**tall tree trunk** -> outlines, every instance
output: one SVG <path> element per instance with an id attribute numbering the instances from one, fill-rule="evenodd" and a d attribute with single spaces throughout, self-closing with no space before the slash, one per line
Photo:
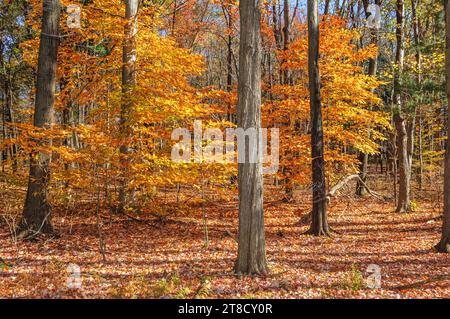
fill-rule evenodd
<path id="1" fill-rule="evenodd" d="M 222 9 L 227 26 L 228 37 L 227 38 L 227 84 L 226 91 L 231 93 L 232 89 L 232 73 L 233 65 L 232 36 L 233 18 L 230 10 L 231 2 L 227 2 L 222 4 Z M 233 109 L 232 111 L 233 105 L 228 101 L 227 110 L 227 120 L 233 123 L 235 123 L 236 116 L 234 114 Z"/>
<path id="2" fill-rule="evenodd" d="M 231 34 L 228 35 L 227 46 L 227 92 L 231 93 L 232 89 L 232 54 L 233 56 L 232 47 L 232 38 Z M 227 120 L 233 123 L 235 123 L 235 115 L 233 115 L 232 107 L 233 107 L 231 103 L 228 103 L 227 110 L 228 116 Z M 230 14 L 229 31 L 230 33 L 231 31 L 231 16 Z"/>
<path id="3" fill-rule="evenodd" d="M 43 11 L 41 35 L 39 51 L 35 102 L 34 125 L 38 128 L 48 128 L 51 126 L 53 117 L 53 108 L 55 100 L 55 92 L 57 61 L 59 42 L 59 28 L 60 12 L 61 8 L 59 0 L 44 0 L 43 5 Z M 41 151 L 31 153 L 30 160 L 30 167 L 28 187 L 22 218 L 19 224 L 19 232 L 21 237 L 28 236 L 33 236 L 38 233 L 49 233 L 53 232 L 53 228 L 51 224 L 51 207 L 48 202 L 48 191 L 50 176 L 49 166 L 51 158 L 51 154 Z M 50 145 L 51 141 L 47 138 L 38 143 L 44 146 Z"/>
<path id="4" fill-rule="evenodd" d="M 290 3 L 288 0 L 284 0 L 284 9 L 283 14 L 284 18 L 283 37 L 283 50 L 287 52 L 290 41 Z M 285 175 L 284 186 L 285 193 L 283 199 L 285 202 L 289 202 L 293 200 L 294 192 L 294 187 L 293 182 L 291 176 L 292 176 L 291 167 L 288 165 L 284 166 L 284 164 L 282 168 Z M 291 84 L 291 74 L 289 69 L 285 68 L 283 71 L 283 84 L 287 86 Z M 284 156 L 289 162 L 294 161 L 294 153 L 290 150 L 286 150 Z M 280 63 L 285 63 L 284 58 Z M 288 125 L 292 125 L 292 123 L 288 123 Z"/>
<path id="5" fill-rule="evenodd" d="M 420 35 L 421 29 L 421 23 L 420 18 L 417 14 L 417 9 L 421 4 L 420 0 L 411 0 L 411 6 L 413 26 L 414 42 L 415 42 L 416 52 L 415 56 L 417 65 L 417 82 L 419 94 L 422 90 L 422 76 L 421 72 L 422 66 L 421 41 Z M 421 107 L 422 99 L 420 94 L 417 100 L 418 107 L 419 126 L 418 147 L 419 166 L 417 172 L 417 180 L 419 185 L 419 189 L 422 190 L 423 159 L 422 151 L 422 120 Z M 415 129 L 415 125 L 413 125 L 411 134 Z M 412 158 L 413 154 L 411 154 L 411 164 L 412 162 Z M 414 141 L 413 136 L 412 137 L 412 141 Z"/>
<path id="6" fill-rule="evenodd" d="M 283 43 L 283 50 L 287 52 L 290 41 L 290 4 L 289 0 L 284 0 L 284 14 Z M 284 76 L 284 84 L 289 85 L 290 83 L 290 73 L 289 69 L 285 68 L 283 76 Z"/>
<path id="7" fill-rule="evenodd" d="M 396 21 L 397 25 L 396 30 L 396 54 L 395 60 L 397 69 L 394 76 L 394 112 L 393 116 L 397 137 L 398 162 L 399 180 L 399 191 L 396 212 L 410 212 L 410 187 L 411 169 L 408 151 L 408 135 L 406 115 L 404 113 L 402 109 L 401 77 L 402 75 L 404 59 L 404 5 L 403 0 L 397 0 L 396 13 Z"/>
<path id="8" fill-rule="evenodd" d="M 132 201 L 133 192 L 128 190 L 129 176 L 130 156 L 132 149 L 130 146 L 130 138 L 132 134 L 132 127 L 129 120 L 133 107 L 133 99 L 132 95 L 136 82 L 136 71 L 135 67 L 136 57 L 136 43 L 137 21 L 137 16 L 139 0 L 126 0 L 125 18 L 127 22 L 125 26 L 125 30 L 123 46 L 122 69 L 122 100 L 120 125 L 122 144 L 120 147 L 122 172 L 120 180 L 119 197 L 119 211 L 124 212 L 130 205 Z"/>
<path id="9" fill-rule="evenodd" d="M 444 208 L 443 219 L 442 234 L 440 242 L 435 246 L 438 251 L 448 253 L 450 252 L 450 143 L 448 139 L 450 138 L 450 125 L 447 125 L 447 139 L 445 159 L 444 184 Z M 446 39 L 446 90 L 448 102 L 447 110 L 448 109 L 447 114 L 450 114 L 450 2 L 446 0 L 445 1 Z"/>
<path id="10" fill-rule="evenodd" d="M 249 148 L 256 148 L 259 155 L 259 142 L 262 138 L 260 130 L 261 126 L 261 69 L 260 8 L 260 0 L 241 0 L 239 5 L 240 15 L 240 49 L 238 91 L 238 127 L 245 130 L 254 128 L 256 132 L 256 140 L 249 141 Z M 238 163 L 239 220 L 239 234 L 238 255 L 235 267 L 236 273 L 251 274 L 267 274 L 267 264 L 265 250 L 264 218 L 263 209 L 263 191 L 262 160 L 261 156 L 257 156 L 256 163 L 250 163 L 246 158 L 245 163 Z"/>
<path id="11" fill-rule="evenodd" d="M 7 101 L 6 94 L 5 90 L 4 90 L 1 95 L 2 101 L 2 113 L 1 111 L 2 119 L 2 141 L 5 141 L 7 137 L 6 126 L 6 107 Z M 2 172 L 6 171 L 5 170 L 5 166 L 7 158 L 7 148 L 5 147 L 5 148 L 1 149 L 1 160 Z M 4 45 L 3 44 L 2 37 L 0 37 L 0 67 L 3 71 L 4 67 L 4 56 L 3 49 Z"/>
<path id="12" fill-rule="evenodd" d="M 3 71 L 4 69 L 4 79 L 2 95 L 3 102 L 2 115 L 2 136 L 4 141 L 8 138 L 15 138 L 14 130 L 9 126 L 13 121 L 13 109 L 12 111 L 13 103 L 13 95 L 11 81 L 11 77 L 10 70 L 5 67 L 3 55 L 3 49 L 4 45 L 0 38 L 0 66 Z M 17 162 L 15 158 L 16 150 L 16 145 L 14 144 L 9 147 L 5 147 L 1 152 L 2 156 L 2 171 L 4 171 L 4 166 L 8 158 L 8 153 L 13 162 L 13 170 L 15 173 L 17 166 Z"/>
<path id="13" fill-rule="evenodd" d="M 320 92 L 320 81 L 318 60 L 319 56 L 319 39 L 318 16 L 318 0 L 307 0 L 307 7 L 308 29 L 308 63 L 309 85 L 310 97 L 311 127 L 311 144 L 312 166 L 312 189 L 313 197 L 312 220 L 311 228 L 307 233 L 317 236 L 326 235 L 330 235 L 330 232 L 327 219 L 327 205 L 326 194 L 325 173 L 324 150 L 323 133 L 322 112 Z"/>
<path id="14" fill-rule="evenodd" d="M 360 178 L 356 184 L 356 195 L 360 196 L 364 196 L 367 192 L 367 191 L 364 185 L 367 179 L 368 163 L 368 154 L 366 153 L 360 152 L 359 156 L 360 166 Z M 369 60 L 369 64 L 368 73 L 369 76 L 375 76 L 377 71 L 377 63 L 378 55 Z M 370 33 L 370 43 L 377 45 L 378 39 L 377 34 L 377 30 L 372 29 Z M 368 0 L 363 0 L 364 9 L 366 13 L 366 17 L 367 19 L 370 13 L 367 11 L 368 7 Z M 375 4 L 379 5 L 381 0 L 376 0 Z M 368 134 L 370 137 L 370 129 L 368 129 Z"/>
<path id="15" fill-rule="evenodd" d="M 281 24 L 279 16 L 279 11 L 277 8 L 278 0 L 273 0 L 272 7 L 272 13 L 273 31 L 275 40 L 276 48 L 279 50 L 283 49 L 282 48 L 282 41 L 281 28 Z"/>

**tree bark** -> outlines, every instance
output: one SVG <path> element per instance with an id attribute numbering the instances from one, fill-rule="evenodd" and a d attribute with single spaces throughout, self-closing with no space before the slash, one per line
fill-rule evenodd
<path id="1" fill-rule="evenodd" d="M 242 274 L 267 274 L 267 264 L 265 250 L 264 217 L 263 210 L 263 190 L 262 161 L 261 156 L 257 156 L 256 163 L 251 163 L 246 159 L 244 163 L 238 163 L 239 220 L 239 232 L 238 255 L 235 267 L 236 272 Z M 239 5 L 240 15 L 240 48 L 238 94 L 238 127 L 245 129 L 254 128 L 256 132 L 256 145 L 250 141 L 249 146 L 255 148 L 259 152 L 259 142 L 262 138 L 260 130 L 261 126 L 261 111 L 260 107 L 261 101 L 261 50 L 260 27 L 260 0 L 242 0 Z"/>
<path id="2" fill-rule="evenodd" d="M 440 242 L 435 247 L 438 252 L 449 253 L 450 251 L 450 144 L 448 140 L 450 137 L 450 125 L 447 125 L 447 139 L 445 159 L 444 176 L 444 208 L 443 219 L 442 234 Z M 446 91 L 448 102 L 447 100 L 448 115 L 450 112 L 450 1 L 445 0 L 446 34 L 446 49 L 445 53 L 446 57 Z"/>
<path id="3" fill-rule="evenodd" d="M 393 117 L 397 138 L 398 167 L 399 175 L 399 188 L 397 206 L 396 211 L 402 213 L 409 212 L 411 208 L 410 205 L 410 187 L 411 169 L 408 151 L 408 134 L 406 117 L 402 109 L 401 77 L 402 75 L 404 60 L 404 5 L 403 0 L 397 0 L 396 13 L 396 21 L 397 25 L 396 30 L 396 51 L 395 60 L 397 69 L 394 75 L 394 108 Z"/>
<path id="4" fill-rule="evenodd" d="M 367 193 L 367 189 L 362 185 L 367 182 L 368 161 L 369 159 L 367 153 L 360 152 L 359 157 L 360 165 L 359 170 L 360 168 L 360 175 L 359 173 L 360 178 L 356 184 L 356 196 L 363 196 Z M 377 64 L 378 55 L 369 60 L 368 75 L 371 76 L 375 76 L 377 71 Z M 377 45 L 378 40 L 377 31 L 372 29 L 370 33 L 370 43 Z M 368 8 L 368 0 L 363 0 L 364 10 L 366 14 L 367 19 L 369 15 Z M 376 0 L 375 4 L 379 5 L 381 0 Z M 370 138 L 370 130 L 368 127 L 368 134 Z"/>
<path id="5" fill-rule="evenodd" d="M 420 34 L 421 30 L 421 22 L 420 18 L 417 14 L 417 9 L 421 4 L 421 0 L 411 0 L 411 8 L 413 24 L 413 29 L 414 39 L 416 50 L 415 56 L 417 65 L 417 79 L 418 91 L 421 92 L 422 90 L 422 76 L 421 72 L 422 66 L 421 42 L 421 38 Z M 422 99 L 420 95 L 417 102 L 418 106 L 418 120 L 419 124 L 418 131 L 418 153 L 419 166 L 417 172 L 417 181 L 419 185 L 419 190 L 422 190 L 423 161 L 422 136 L 422 120 L 421 107 Z M 412 129 L 415 130 L 415 124 Z"/>
<path id="6" fill-rule="evenodd" d="M 43 3 L 43 11 L 41 35 L 38 60 L 34 121 L 34 126 L 38 128 L 50 128 L 53 118 L 53 108 L 55 100 L 55 92 L 57 61 L 59 42 L 59 28 L 60 12 L 61 8 L 59 0 L 45 0 Z M 32 237 L 39 233 L 53 233 L 53 228 L 51 222 L 51 207 L 47 199 L 50 176 L 49 166 L 52 155 L 42 151 L 36 151 L 31 154 L 30 159 L 30 167 L 28 187 L 22 218 L 19 224 L 18 230 L 21 237 Z M 47 146 L 51 144 L 51 140 L 45 139 L 38 142 L 41 146 Z"/>
<path id="7" fill-rule="evenodd" d="M 233 53 L 232 46 L 233 42 L 232 33 L 233 23 L 233 19 L 232 14 L 230 10 L 231 2 L 222 3 L 222 9 L 227 26 L 227 31 L 228 35 L 227 40 L 227 78 L 226 91 L 230 93 L 232 90 L 232 85 Z M 233 105 L 228 101 L 227 110 L 227 119 L 229 122 L 236 123 L 236 117 L 232 109 Z"/>
<path id="8" fill-rule="evenodd" d="M 367 191 L 363 184 L 367 182 L 368 161 L 368 155 L 367 153 L 359 152 L 358 161 L 359 159 L 359 169 L 360 173 L 359 174 L 360 180 L 357 180 L 356 185 L 356 195 L 361 197 L 366 195 Z"/>
<path id="9" fill-rule="evenodd" d="M 290 3 L 288 0 L 284 0 L 284 5 L 283 3 L 284 10 L 283 14 L 284 18 L 283 37 L 283 51 L 287 52 L 290 41 Z M 291 169 L 289 165 L 282 168 L 285 175 L 284 186 L 284 191 L 285 191 L 283 199 L 286 202 L 292 202 L 294 195 L 294 188 Z M 283 84 L 287 86 L 291 85 L 291 71 L 287 68 L 283 68 Z M 294 153 L 290 150 L 285 150 L 284 157 L 289 161 L 294 161 Z M 281 62 L 283 64 L 286 62 L 284 58 Z M 291 123 L 287 124 L 291 126 Z"/>
<path id="10" fill-rule="evenodd" d="M 330 232 L 327 219 L 327 205 L 326 194 L 325 173 L 324 150 L 323 133 L 322 112 L 320 92 L 320 81 L 318 60 L 319 56 L 319 38 L 318 15 L 318 0 L 308 0 L 307 5 L 308 31 L 308 63 L 311 121 L 311 144 L 312 166 L 312 188 L 313 198 L 312 219 L 311 228 L 307 233 L 317 236 L 330 235 Z"/>
<path id="11" fill-rule="evenodd" d="M 283 39 L 283 50 L 287 52 L 290 41 L 290 10 L 290 4 L 289 0 L 284 0 L 284 18 Z M 284 80 L 284 84 L 288 85 L 291 84 L 290 77 L 290 70 L 287 68 L 285 68 L 283 73 Z M 283 63 L 285 62 L 284 60 Z"/>
<path id="12" fill-rule="evenodd" d="M 278 18 L 279 13 L 279 9 L 278 11 L 277 8 L 278 0 L 273 0 L 272 7 L 272 13 L 273 31 L 275 40 L 276 48 L 279 50 L 281 50 L 283 46 L 282 47 L 282 43 L 281 24 L 279 16 Z"/>
<path id="13" fill-rule="evenodd" d="M 132 127 L 130 123 L 130 119 L 133 106 L 133 99 L 132 95 L 136 82 L 136 43 L 137 21 L 137 16 L 139 0 L 127 0 L 126 5 L 125 18 L 127 22 L 125 26 L 125 32 L 123 45 L 122 68 L 122 99 L 120 125 L 122 144 L 120 147 L 122 172 L 121 173 L 119 193 L 119 212 L 124 212 L 130 205 L 134 193 L 128 189 L 129 177 L 130 155 L 132 151 L 130 144 L 130 138 L 132 134 Z"/>
<path id="14" fill-rule="evenodd" d="M 2 139 L 4 142 L 7 138 L 7 134 L 6 125 L 7 122 L 6 117 L 6 110 L 5 112 L 7 101 L 6 95 L 4 92 L 2 95 L 3 104 L 2 115 Z M 6 147 L 1 150 L 1 160 L 2 172 L 5 172 L 5 167 L 7 159 L 8 154 L 8 150 Z"/>
<path id="15" fill-rule="evenodd" d="M 12 77 L 11 70 L 6 68 L 4 63 L 3 52 L 4 43 L 0 39 L 0 66 L 4 71 L 4 79 L 2 97 L 3 101 L 2 120 L 2 130 L 3 140 L 6 140 L 8 138 L 16 138 L 15 129 L 12 127 L 7 127 L 14 122 L 13 115 L 13 100 Z M 11 145 L 12 146 L 6 147 L 2 150 L 2 166 L 3 172 L 8 156 L 8 152 L 10 158 L 12 161 L 12 166 L 13 172 L 17 172 L 17 161 L 16 157 L 17 149 L 16 143 Z"/>

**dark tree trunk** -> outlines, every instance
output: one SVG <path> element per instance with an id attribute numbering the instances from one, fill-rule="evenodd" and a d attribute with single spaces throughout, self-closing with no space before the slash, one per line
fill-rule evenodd
<path id="1" fill-rule="evenodd" d="M 290 4 L 289 0 L 284 0 L 284 18 L 283 39 L 283 48 L 285 52 L 286 50 L 287 52 L 290 41 Z M 288 85 L 291 84 L 290 77 L 290 70 L 287 68 L 285 68 L 283 73 L 284 80 L 284 84 Z M 283 63 L 285 62 L 284 60 Z"/>
<path id="2" fill-rule="evenodd" d="M 127 22 L 125 26 L 125 30 L 123 46 L 122 69 L 122 100 L 120 125 L 122 144 L 120 147 L 122 172 L 120 181 L 119 196 L 119 211 L 124 212 L 130 205 L 132 201 L 133 192 L 128 190 L 129 178 L 130 155 L 132 151 L 130 144 L 130 138 L 132 134 L 132 128 L 129 122 L 133 106 L 132 95 L 134 87 L 136 84 L 136 71 L 135 67 L 136 57 L 136 42 L 137 20 L 137 16 L 139 0 L 126 0 L 125 18 Z"/>
<path id="3" fill-rule="evenodd" d="M 13 94 L 12 85 L 9 74 L 7 79 L 5 87 L 6 97 L 6 102 L 5 106 L 6 118 L 7 123 L 11 124 L 14 123 L 13 108 Z M 9 152 L 12 163 L 12 168 L 13 172 L 17 172 L 17 160 L 16 156 L 17 150 L 17 146 L 14 142 L 9 148 Z M 13 126 L 9 128 L 9 138 L 16 138 L 16 131 Z"/>
<path id="4" fill-rule="evenodd" d="M 233 55 L 232 48 L 232 38 L 231 34 L 228 35 L 227 46 L 227 51 L 228 49 L 227 56 L 227 92 L 231 92 L 232 90 L 232 53 Z M 228 116 L 227 120 L 233 123 L 235 123 L 235 116 L 233 115 L 232 104 L 228 102 L 228 111 L 227 109 Z M 231 26 L 230 24 L 229 30 L 231 31 Z M 231 15 L 230 18 L 230 22 L 229 22 L 231 25 Z"/>
<path id="5" fill-rule="evenodd" d="M 2 93 L 2 139 L 4 142 L 7 138 L 7 133 L 6 126 L 7 120 L 6 116 L 7 112 L 6 112 L 8 101 L 8 99 L 6 95 L 7 90 L 6 87 Z M 8 150 L 5 146 L 1 151 L 1 158 L 2 172 L 4 172 L 8 154 Z M 1 36 L 0 39 L 0 66 L 2 70 L 5 69 L 4 62 L 4 55 L 3 50 L 4 46 Z M 5 81 L 5 85 L 6 83 L 8 81 Z"/>
<path id="6" fill-rule="evenodd" d="M 420 34 L 421 28 L 421 22 L 420 18 L 417 14 L 417 8 L 421 6 L 420 0 L 411 0 L 411 9 L 413 26 L 414 42 L 415 42 L 416 52 L 415 56 L 417 65 L 417 83 L 419 92 L 423 91 L 422 90 L 422 76 L 421 72 L 422 66 L 422 57 L 420 45 L 421 45 L 421 38 Z M 420 95 L 417 100 L 418 110 L 418 120 L 419 124 L 418 133 L 418 153 L 419 166 L 416 173 L 417 175 L 417 181 L 419 185 L 419 190 L 422 190 L 423 161 L 422 134 L 422 118 L 421 109 L 422 99 Z M 413 125 L 411 135 L 415 129 L 415 125 Z M 411 151 L 411 163 L 413 155 Z M 411 140 L 413 141 L 413 136 Z"/>
<path id="7" fill-rule="evenodd" d="M 226 90 L 230 93 L 232 89 L 233 58 L 233 53 L 232 46 L 233 42 L 232 33 L 233 24 L 232 15 L 230 11 L 230 7 L 231 3 L 227 2 L 222 4 L 222 9 L 227 26 L 228 37 L 227 38 L 227 83 Z M 236 116 L 234 111 L 233 113 L 233 105 L 229 102 L 227 106 L 227 120 L 233 123 L 236 123 Z"/>
<path id="8" fill-rule="evenodd" d="M 358 157 L 359 163 L 359 168 L 360 172 L 359 175 L 361 179 L 362 180 L 357 180 L 356 185 L 356 195 L 359 196 L 363 196 L 367 194 L 367 192 L 366 188 L 363 184 L 364 182 L 364 185 L 367 181 L 368 161 L 368 154 L 366 153 L 360 152 Z M 360 182 L 362 181 L 363 183 Z"/>
<path id="9" fill-rule="evenodd" d="M 284 0 L 284 10 L 283 14 L 284 18 L 283 37 L 283 50 L 287 52 L 290 41 L 290 3 L 288 0 Z M 291 169 L 289 165 L 282 168 L 285 175 L 284 186 L 284 191 L 285 191 L 283 200 L 286 202 L 292 202 L 294 195 L 294 187 L 292 177 L 291 179 L 292 174 Z M 287 85 L 291 85 L 291 73 L 289 69 L 285 68 L 283 71 L 283 84 Z M 295 160 L 293 152 L 291 150 L 287 150 L 284 154 L 285 159 L 290 162 Z M 280 63 L 285 63 L 284 58 Z"/>
<path id="10" fill-rule="evenodd" d="M 55 100 L 55 92 L 57 60 L 59 41 L 59 28 L 60 12 L 61 8 L 59 0 L 44 0 L 43 6 L 42 28 L 39 51 L 35 102 L 34 125 L 38 128 L 48 128 L 51 126 L 53 117 L 53 107 Z M 49 166 L 51 158 L 51 154 L 40 151 L 38 152 L 33 152 L 30 157 L 30 169 L 28 187 L 22 218 L 19 224 L 19 232 L 21 237 L 28 236 L 33 236 L 38 233 L 49 233 L 53 232 L 53 228 L 51 224 L 51 208 L 47 199 L 50 176 Z M 41 145 L 46 146 L 50 145 L 51 141 L 47 139 L 39 141 Z"/>
<path id="11" fill-rule="evenodd" d="M 324 15 L 328 15 L 329 12 L 330 0 L 325 0 Z"/>
<path id="12" fill-rule="evenodd" d="M 278 18 L 279 10 L 277 10 L 277 6 L 278 0 L 274 0 L 272 6 L 272 10 L 273 10 L 272 14 L 273 30 L 275 41 L 276 46 L 278 50 L 281 50 L 283 46 L 282 45 L 281 25 L 281 24 L 279 17 Z"/>
<path id="13" fill-rule="evenodd" d="M 5 97 L 3 113 L 4 137 L 7 138 L 14 138 L 15 136 L 14 132 L 13 127 L 9 126 L 13 123 L 13 96 L 11 80 L 11 76 L 7 70 L 5 75 L 4 90 L 4 99 Z M 13 161 L 13 170 L 15 173 L 17 166 L 17 162 L 15 159 L 16 149 L 16 145 L 14 144 L 5 149 L 5 158 L 6 160 L 9 152 L 9 156 Z"/>
<path id="14" fill-rule="evenodd" d="M 4 62 L 3 54 L 3 50 L 4 44 L 0 39 L 0 66 L 4 71 L 4 82 L 2 96 L 3 100 L 2 121 L 2 130 L 3 140 L 9 138 L 13 138 L 16 136 L 14 127 L 9 127 L 10 124 L 14 122 L 13 117 L 13 93 L 11 79 L 12 76 L 9 69 L 6 69 Z M 9 158 L 13 160 L 12 164 L 13 172 L 16 172 L 17 168 L 17 160 L 15 156 L 17 152 L 17 147 L 15 143 L 10 146 L 2 149 L 2 161 L 6 161 L 9 153 Z M 4 172 L 4 164 L 7 162 L 3 162 L 2 167 Z"/>
<path id="15" fill-rule="evenodd" d="M 309 84 L 310 95 L 311 129 L 311 144 L 312 166 L 312 189 L 313 197 L 312 220 L 311 229 L 307 232 L 316 236 L 326 235 L 330 235 L 330 232 L 327 219 L 327 205 L 326 194 L 325 173 L 324 150 L 323 133 L 322 112 L 320 92 L 320 83 L 318 59 L 319 57 L 319 39 L 318 16 L 318 0 L 308 0 L 307 5 L 308 27 L 308 62 Z"/>
<path id="16" fill-rule="evenodd" d="M 177 0 L 174 0 L 173 4 L 174 6 L 172 16 L 171 35 L 174 36 L 175 36 L 175 32 L 176 18 L 177 11 L 178 9 L 177 4 Z"/>
<path id="17" fill-rule="evenodd" d="M 265 250 L 264 218 L 263 209 L 263 188 L 262 165 L 261 157 L 257 156 L 256 164 L 246 160 L 245 163 L 238 163 L 239 220 L 239 228 L 238 255 L 235 267 L 236 273 L 249 274 L 267 274 L 267 264 Z M 261 68 L 260 9 L 260 0 L 242 0 L 239 5 L 240 15 L 240 48 L 238 94 L 238 127 L 245 129 L 254 128 L 256 131 L 256 142 L 262 138 L 260 130 L 261 124 L 261 112 L 260 108 L 261 100 Z M 259 144 L 250 142 L 250 147 L 259 148 Z"/>
<path id="18" fill-rule="evenodd" d="M 450 144 L 447 138 L 445 161 L 444 184 L 444 208 L 443 219 L 442 234 L 440 242 L 435 246 L 439 252 L 450 253 Z M 447 0 L 445 0 L 446 33 L 446 90 L 447 96 L 448 110 L 447 114 L 450 114 L 450 2 Z M 447 137 L 450 138 L 450 125 L 447 125 Z"/>

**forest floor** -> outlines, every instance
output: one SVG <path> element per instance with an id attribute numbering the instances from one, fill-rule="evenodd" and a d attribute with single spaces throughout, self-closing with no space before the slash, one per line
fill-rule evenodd
<path id="1" fill-rule="evenodd" d="M 1 180 L 0 218 L 0 298 L 450 298 L 450 256 L 434 252 L 432 246 L 438 242 L 442 220 L 438 217 L 441 210 L 440 199 L 425 195 L 415 201 L 415 211 L 406 215 L 393 212 L 393 201 L 382 202 L 372 197 L 357 199 L 352 196 L 337 197 L 332 199 L 329 217 L 331 225 L 338 233 L 332 239 L 302 235 L 309 225 L 299 223 L 300 217 L 308 213 L 310 200 L 307 190 L 298 193 L 294 203 L 285 203 L 279 200 L 279 190 L 272 186 L 266 187 L 265 210 L 267 255 L 270 272 L 266 277 L 237 277 L 232 271 L 237 249 L 235 237 L 237 232 L 237 204 L 235 193 L 229 196 L 234 201 L 223 201 L 212 193 L 208 193 L 210 200 L 204 205 L 187 195 L 183 205 L 176 205 L 174 193 L 168 193 L 161 197 L 168 213 L 163 219 L 149 214 L 133 215 L 141 221 L 115 215 L 109 221 L 109 211 L 102 206 L 100 210 L 101 232 L 104 243 L 104 259 L 99 249 L 99 234 L 94 203 L 77 203 L 72 210 L 54 207 L 53 223 L 59 234 L 58 238 L 41 237 L 34 241 L 13 242 L 9 225 L 19 215 L 25 190 L 24 186 L 5 185 Z M 380 288 L 371 290 L 366 281 L 373 277 L 378 265 L 381 274 Z M 80 279 L 71 277 L 69 263 L 80 266 Z M 205 240 L 205 212 L 208 231 L 208 244 Z M 76 282 L 81 286 L 67 285 Z M 11 205 L 13 198 L 18 204 Z"/>

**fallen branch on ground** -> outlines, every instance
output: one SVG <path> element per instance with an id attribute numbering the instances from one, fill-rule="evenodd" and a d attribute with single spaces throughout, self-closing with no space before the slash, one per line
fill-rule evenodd
<path id="1" fill-rule="evenodd" d="M 358 174 L 352 174 L 342 179 L 330 189 L 326 196 L 327 203 L 330 203 L 332 197 L 334 197 L 337 191 L 349 183 L 351 180 L 356 179 L 364 186 L 368 194 L 381 201 L 385 201 L 391 199 L 383 195 L 377 193 L 370 189 L 367 185 L 361 178 Z M 309 211 L 308 213 L 300 218 L 299 223 L 301 225 L 307 224 L 311 222 L 312 218 L 312 211 Z"/>
<path id="2" fill-rule="evenodd" d="M 331 197 L 335 196 L 335 193 L 349 182 L 354 179 L 356 179 L 364 186 L 368 193 L 370 195 L 374 197 L 379 200 L 384 201 L 389 199 L 389 198 L 383 195 L 377 193 L 371 190 L 358 174 L 352 174 L 342 179 L 335 185 L 331 188 L 326 197 L 328 202 L 330 202 Z"/>

